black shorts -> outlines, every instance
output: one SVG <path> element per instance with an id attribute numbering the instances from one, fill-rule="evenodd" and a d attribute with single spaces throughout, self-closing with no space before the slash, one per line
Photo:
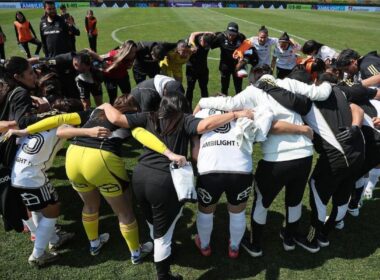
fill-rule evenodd
<path id="1" fill-rule="evenodd" d="M 206 207 L 217 203 L 225 191 L 228 203 L 233 205 L 237 205 L 247 201 L 252 190 L 253 176 L 252 174 L 240 174 L 218 173 L 210 173 L 212 174 L 201 175 L 198 177 L 197 186 L 198 201 L 202 206 Z"/>
<path id="2" fill-rule="evenodd" d="M 123 94 L 127 94 L 131 92 L 131 86 L 129 78 L 129 75 L 126 76 L 126 77 L 118 79 L 109 78 L 105 77 L 104 80 L 105 86 L 108 92 L 113 92 L 113 91 L 117 93 L 117 89 L 118 85 L 120 89 L 122 93 Z"/>
<path id="3" fill-rule="evenodd" d="M 29 211 L 38 211 L 45 208 L 50 204 L 56 204 L 58 201 L 58 194 L 53 186 L 48 182 L 47 184 L 39 188 L 34 189 L 30 188 L 15 188 L 22 198 L 25 205 Z"/>
<path id="4" fill-rule="evenodd" d="M 81 80 L 77 80 L 76 84 L 80 94 L 80 98 L 83 99 L 90 99 L 90 95 L 91 93 L 94 97 L 97 96 L 101 96 L 102 94 L 102 87 L 100 83 L 89 83 Z"/>

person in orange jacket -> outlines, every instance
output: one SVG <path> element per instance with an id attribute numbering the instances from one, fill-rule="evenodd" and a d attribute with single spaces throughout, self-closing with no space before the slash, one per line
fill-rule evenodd
<path id="1" fill-rule="evenodd" d="M 95 52 L 97 52 L 97 39 L 98 31 L 96 26 L 97 22 L 96 16 L 95 18 L 92 10 L 88 10 L 87 13 L 87 15 L 85 19 L 85 26 L 88 36 L 88 38 L 91 51 L 92 50 Z"/>
<path id="2" fill-rule="evenodd" d="M 18 44 L 21 44 L 26 53 L 28 58 L 31 58 L 31 56 L 28 44 L 30 43 L 36 45 L 37 47 L 35 51 L 35 55 L 38 56 L 42 46 L 41 42 L 38 40 L 33 28 L 30 22 L 29 22 L 21 11 L 17 11 L 16 14 L 14 24 L 15 29 L 16 37 Z"/>

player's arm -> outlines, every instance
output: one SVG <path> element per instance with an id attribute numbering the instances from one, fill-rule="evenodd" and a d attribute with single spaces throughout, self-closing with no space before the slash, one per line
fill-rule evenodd
<path id="1" fill-rule="evenodd" d="M 104 138 L 108 137 L 112 134 L 109 129 L 102 127 L 99 126 L 90 128 L 76 128 L 71 126 L 65 125 L 58 127 L 56 135 L 60 138 L 69 139 L 69 138 L 80 137 L 85 137 Z"/>
<path id="2" fill-rule="evenodd" d="M 376 75 L 375 75 L 364 80 L 362 80 L 362 85 L 366 87 L 376 86 L 380 85 L 380 73 Z"/>
<path id="3" fill-rule="evenodd" d="M 313 138 L 313 131 L 309 126 L 305 125 L 298 125 L 283 121 L 276 120 L 272 122 L 272 125 L 270 131 L 271 134 L 301 134 L 307 137 L 312 140 Z"/>
<path id="4" fill-rule="evenodd" d="M 26 130 L 28 134 L 32 134 L 51 129 L 56 128 L 64 124 L 71 125 L 80 125 L 82 121 L 80 115 L 77 113 L 70 113 L 68 114 L 62 114 L 50 117 L 49 117 L 38 122 L 27 127 Z"/>
<path id="5" fill-rule="evenodd" d="M 16 121 L 0 121 L 0 133 L 8 131 L 8 130 L 13 128 L 17 126 L 17 125 Z"/>
<path id="6" fill-rule="evenodd" d="M 245 39 L 242 44 L 235 50 L 233 54 L 233 58 L 238 59 L 243 59 L 245 51 L 249 50 L 252 46 L 252 44 L 251 39 Z"/>
<path id="7" fill-rule="evenodd" d="M 248 110 L 245 110 L 235 111 L 219 115 L 216 115 L 210 116 L 201 120 L 198 124 L 197 129 L 197 133 L 199 134 L 203 134 L 207 132 L 215 129 L 227 123 L 236 119 L 241 118 L 248 117 L 246 118 L 253 119 L 254 117 L 254 112 L 251 110 L 246 109 Z"/>
<path id="8" fill-rule="evenodd" d="M 127 117 L 119 111 L 112 106 L 111 104 L 107 103 L 103 103 L 102 105 L 97 108 L 102 109 L 103 109 L 107 118 L 107 120 L 118 127 L 129 128 L 129 125 Z"/>
<path id="9" fill-rule="evenodd" d="M 358 105 L 351 103 L 350 105 L 352 116 L 352 126 L 357 126 L 361 127 L 363 122 L 364 117 L 364 113 L 363 109 L 361 109 Z"/>
<path id="10" fill-rule="evenodd" d="M 277 57 L 275 56 L 275 52 L 274 52 L 272 57 L 271 66 L 272 71 L 274 71 L 276 64 Z"/>

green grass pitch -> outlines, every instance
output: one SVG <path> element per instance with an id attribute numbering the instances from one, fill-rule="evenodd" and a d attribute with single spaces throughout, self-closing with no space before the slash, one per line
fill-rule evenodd
<path id="1" fill-rule="evenodd" d="M 211 244 L 214 254 L 208 258 L 201 258 L 192 241 L 195 231 L 195 205 L 186 205 L 183 216 L 177 225 L 174 238 L 174 258 L 172 270 L 181 274 L 187 279 L 380 279 L 380 221 L 377 216 L 380 210 L 379 200 L 366 201 L 359 218 L 347 217 L 344 231 L 331 233 L 331 246 L 321 250 L 318 254 L 312 255 L 299 248 L 289 253 L 284 252 L 278 235 L 284 219 L 283 191 L 273 203 L 268 215 L 268 222 L 264 236 L 264 257 L 257 259 L 250 258 L 242 249 L 240 259 L 232 260 L 227 258 L 228 234 L 228 215 L 224 198 L 217 209 Z M 98 49 L 102 54 L 119 44 L 114 40 L 156 40 L 173 42 L 186 37 L 193 31 L 224 31 L 229 21 L 238 22 L 242 33 L 249 37 L 256 34 L 259 27 L 264 24 L 269 28 L 270 36 L 276 37 L 285 30 L 301 43 L 308 39 L 314 39 L 339 50 L 349 47 L 355 49 L 363 54 L 379 48 L 380 28 L 380 17 L 378 13 L 331 12 L 278 10 L 178 8 L 126 9 L 100 9 L 94 9 L 99 28 Z M 142 265 L 134 266 L 130 263 L 128 250 L 118 230 L 117 219 L 104 201 L 100 211 L 100 232 L 110 232 L 111 239 L 98 257 L 90 257 L 88 250 L 88 244 L 81 222 L 81 209 L 82 203 L 67 181 L 64 167 L 65 151 L 61 151 L 57 157 L 54 165 L 49 172 L 52 182 L 58 189 L 62 204 L 60 223 L 65 224 L 65 229 L 76 233 L 75 239 L 61 251 L 61 258 L 56 264 L 39 270 L 28 267 L 27 259 L 33 249 L 27 234 L 6 233 L 0 228 L 0 279 L 155 279 L 155 270 L 151 257 Z M 1 9 L 0 14 L 0 24 L 7 36 L 6 49 L 7 58 L 13 55 L 22 55 L 16 44 L 13 25 L 15 10 Z M 82 33 L 77 40 L 77 49 L 89 47 L 84 29 L 85 8 L 69 9 Z M 125 145 L 125 160 L 127 169 L 131 171 L 137 162 L 137 157 L 141 152 L 140 146 L 133 141 Z M 209 59 L 210 77 L 209 89 L 212 94 L 220 89 L 218 60 Z M 37 32 L 42 10 L 22 10 Z M 309 215 L 308 198 L 308 190 L 306 190 L 303 201 L 304 205 L 301 229 L 306 229 Z M 140 232 L 143 240 L 147 235 L 147 229 L 140 217 Z M 209 58 L 218 58 L 220 51 L 214 50 L 209 53 Z M 261 156 L 257 146 L 254 155 L 254 162 L 257 163 Z M 198 87 L 195 93 L 195 102 L 199 97 Z M 379 197 L 378 189 L 374 195 Z M 136 206 L 138 216 L 140 211 Z"/>

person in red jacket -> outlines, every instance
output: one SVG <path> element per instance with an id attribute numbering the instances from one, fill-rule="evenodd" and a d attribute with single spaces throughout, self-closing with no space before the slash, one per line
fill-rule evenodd
<path id="1" fill-rule="evenodd" d="M 14 24 L 17 42 L 22 45 L 26 53 L 28 58 L 31 58 L 31 56 L 28 44 L 30 43 L 36 45 L 37 47 L 35 51 L 35 55 L 38 56 L 42 46 L 41 42 L 38 40 L 33 28 L 30 22 L 26 19 L 24 15 L 21 11 L 17 11 L 16 14 Z"/>
<path id="2" fill-rule="evenodd" d="M 95 16 L 94 18 L 93 12 L 92 10 L 88 10 L 87 13 L 87 15 L 85 19 L 85 26 L 88 36 L 88 38 L 91 51 L 92 50 L 95 52 L 97 52 L 97 39 L 98 31 L 96 26 L 97 24 L 97 20 Z"/>
<path id="3" fill-rule="evenodd" d="M 88 50 L 91 56 L 96 60 L 102 63 L 102 70 L 104 78 L 104 82 L 109 96 L 109 103 L 113 104 L 117 96 L 117 88 L 119 87 L 123 95 L 124 94 L 129 94 L 131 91 L 131 86 L 128 71 L 133 65 L 136 55 L 137 47 L 135 42 L 131 40 L 127 40 L 120 46 L 114 49 L 103 55 L 99 55 L 91 50 Z"/>

